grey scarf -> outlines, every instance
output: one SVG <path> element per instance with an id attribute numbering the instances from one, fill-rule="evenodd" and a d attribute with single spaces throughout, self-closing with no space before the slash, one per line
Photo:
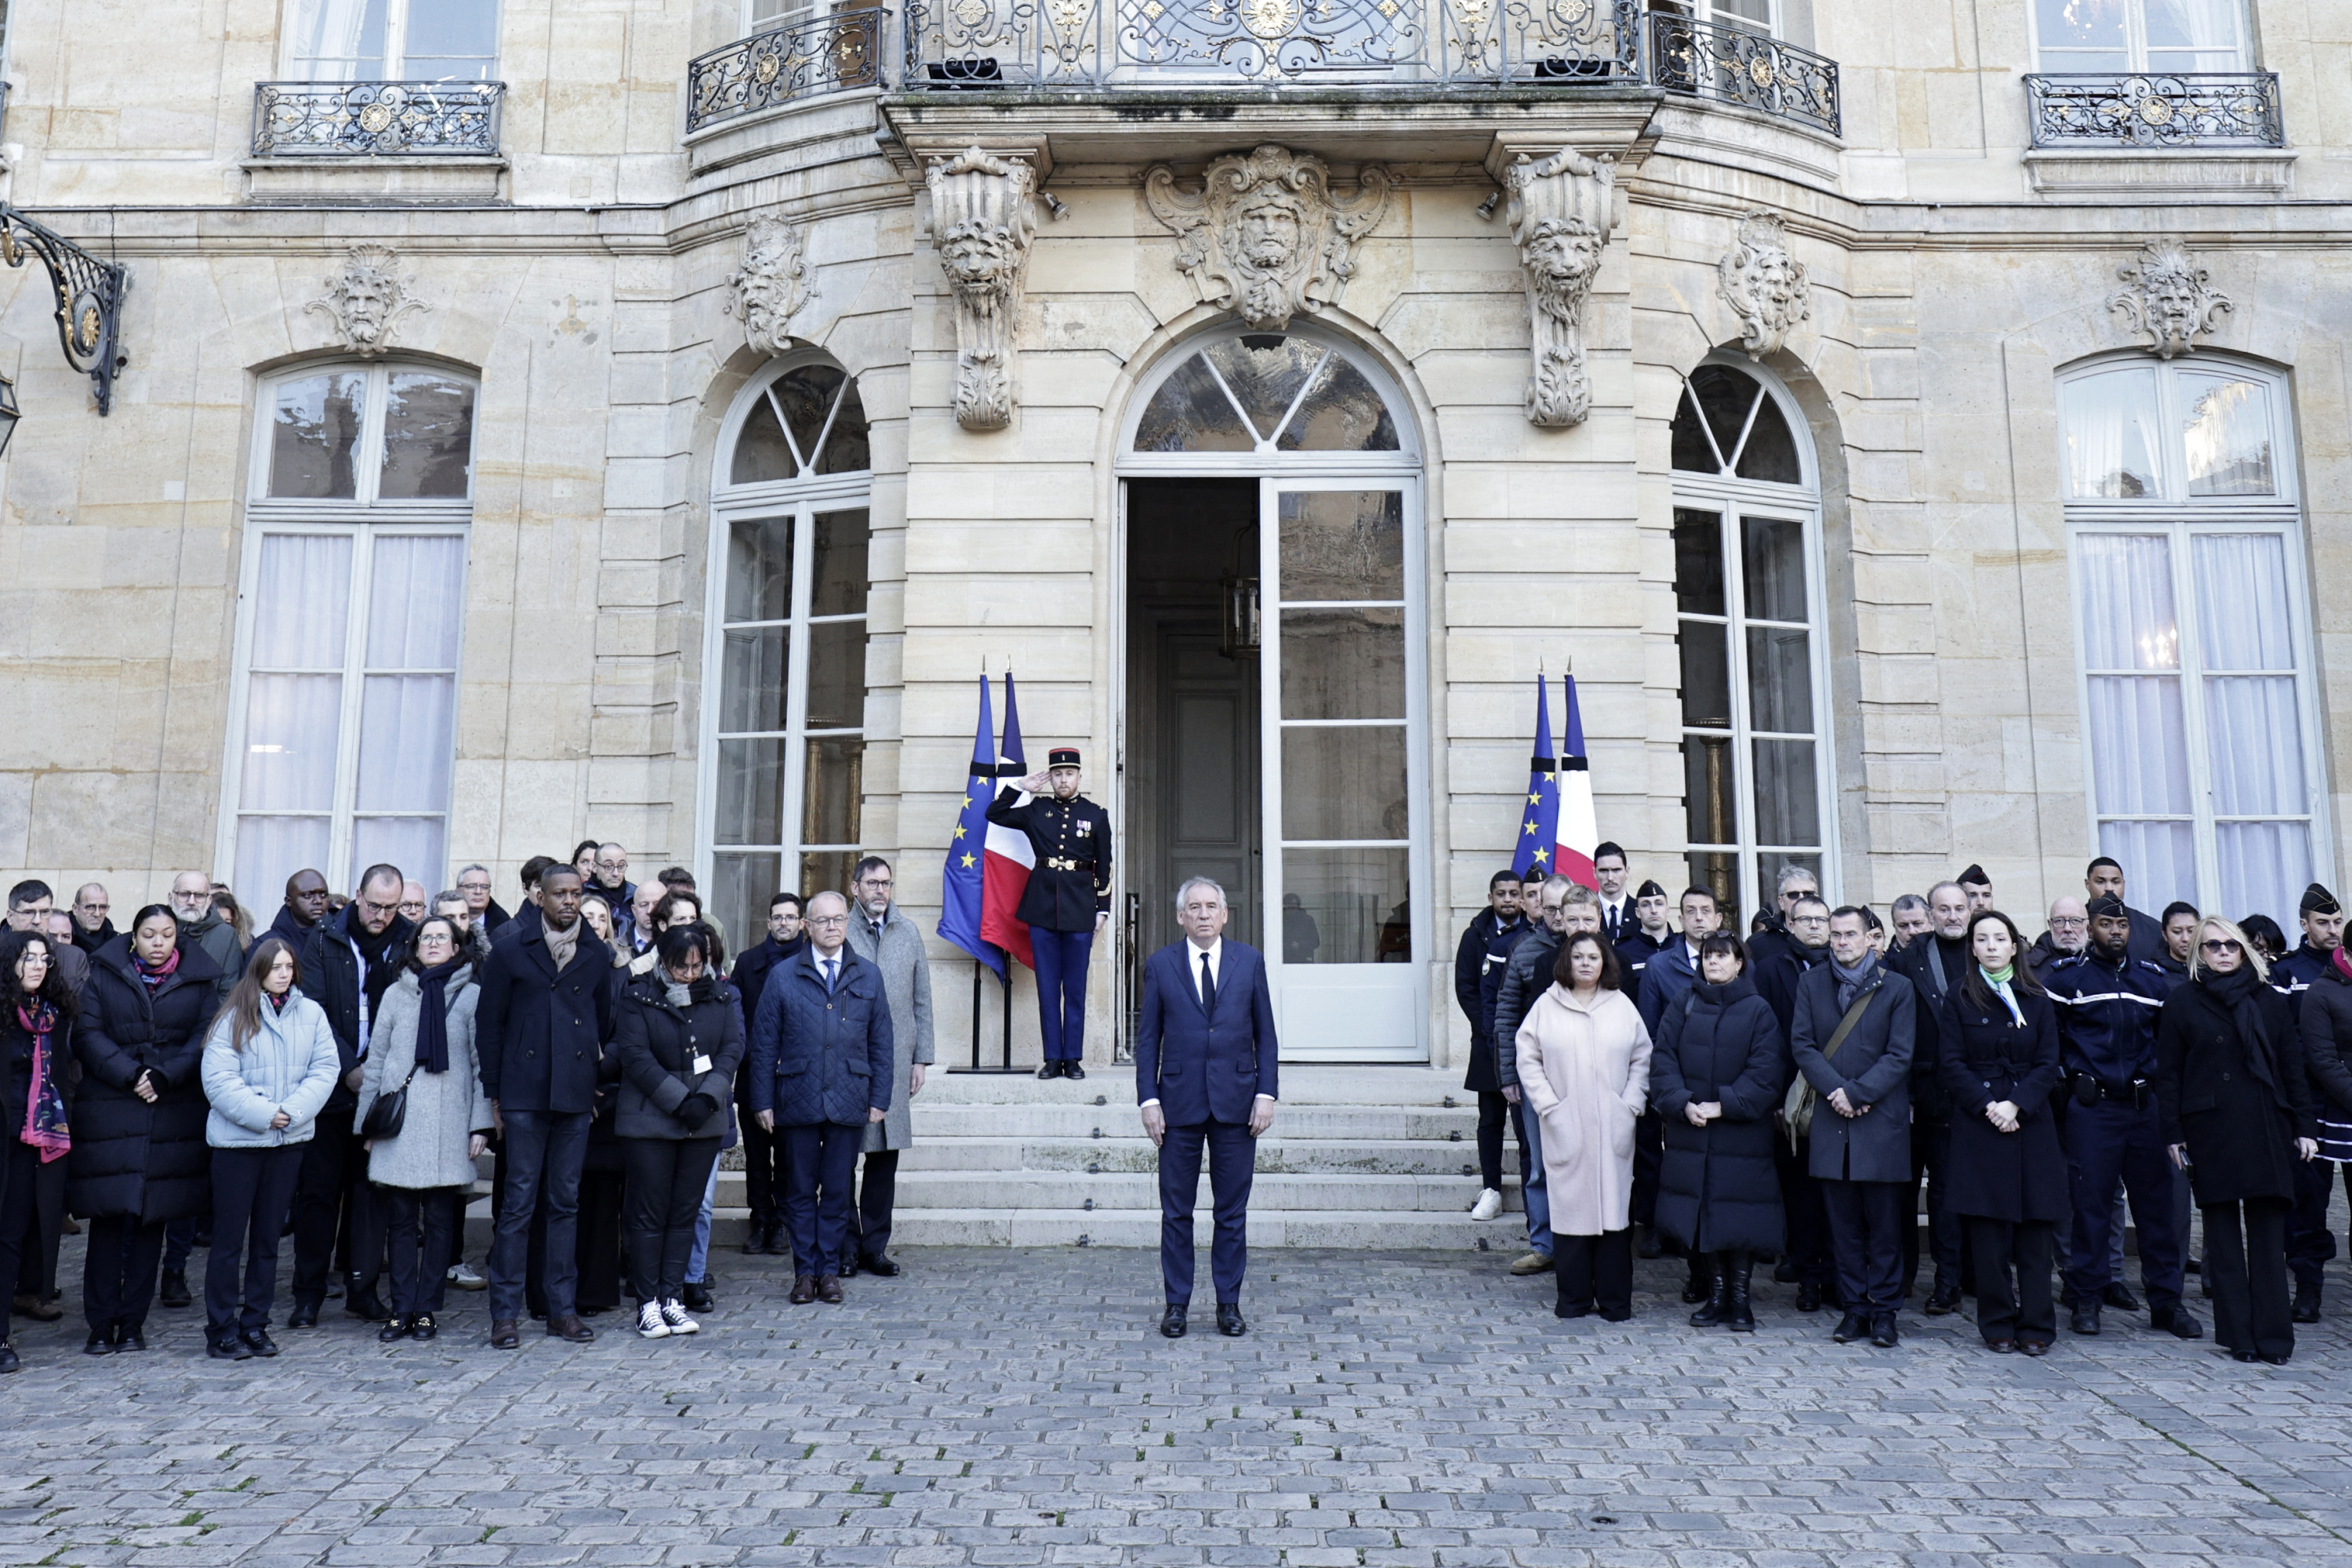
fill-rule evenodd
<path id="1" fill-rule="evenodd" d="M 1871 982 L 1879 964 L 1878 955 L 1874 952 L 1865 955 L 1860 963 L 1849 969 L 1832 955 L 1829 962 L 1837 983 L 1837 1004 L 1842 1012 L 1851 1008 L 1856 995 Z"/>

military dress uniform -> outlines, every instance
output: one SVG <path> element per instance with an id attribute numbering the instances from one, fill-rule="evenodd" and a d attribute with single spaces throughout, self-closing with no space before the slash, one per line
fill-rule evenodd
<path id="1" fill-rule="evenodd" d="M 987 809 L 988 822 L 1024 832 L 1030 839 L 1035 859 L 1016 914 L 1030 929 L 1038 989 L 1045 1067 L 1039 1076 L 1082 1076 L 1086 985 L 1091 946 L 1097 917 L 1109 911 L 1113 858 L 1111 822 L 1106 810 L 1081 795 L 1066 801 L 1046 795 L 1020 805 L 1018 788 L 1007 784 Z M 1080 766 L 1077 750 L 1066 748 L 1050 751 L 1048 767 Z"/>

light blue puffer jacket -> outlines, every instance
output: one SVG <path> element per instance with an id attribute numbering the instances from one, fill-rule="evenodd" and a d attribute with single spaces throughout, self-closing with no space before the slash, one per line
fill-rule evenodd
<path id="1" fill-rule="evenodd" d="M 263 1148 L 306 1142 L 313 1137 L 315 1120 L 334 1089 L 341 1062 L 328 1018 L 320 1005 L 296 991 L 280 1012 L 263 1005 L 260 1027 L 239 1052 L 231 1045 L 233 1015 L 224 1007 L 205 1038 L 200 1075 L 211 1110 L 206 1121 L 206 1143 L 216 1148 Z M 285 1129 L 272 1129 L 269 1124 L 281 1109 L 292 1119 Z"/>

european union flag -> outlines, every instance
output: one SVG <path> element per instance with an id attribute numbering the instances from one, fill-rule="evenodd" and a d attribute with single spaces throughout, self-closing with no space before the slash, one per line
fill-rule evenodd
<path id="1" fill-rule="evenodd" d="M 1559 807 L 1557 778 L 1558 765 L 1549 716 L 1547 682 L 1538 677 L 1537 724 L 1525 809 L 1512 864 L 1514 870 L 1523 880 L 1531 874 L 1547 875 L 1552 872 Z"/>
<path id="2" fill-rule="evenodd" d="M 984 673 L 981 679 L 977 732 L 962 805 L 950 843 L 942 880 L 942 912 L 936 933 L 970 953 L 1002 978 L 1004 973 L 1005 954 L 981 936 L 984 868 L 983 862 L 987 826 L 985 813 L 996 789 L 996 751 L 989 686 Z"/>

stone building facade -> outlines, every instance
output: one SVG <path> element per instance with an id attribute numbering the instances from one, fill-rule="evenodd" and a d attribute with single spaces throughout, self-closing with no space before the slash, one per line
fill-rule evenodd
<path id="1" fill-rule="evenodd" d="M 897 859 L 903 900 L 929 926 L 971 752 L 978 679 L 1014 678 L 1029 753 L 1076 742 L 1124 839 L 1091 1051 L 1110 1052 L 1133 952 L 1166 938 L 1174 876 L 1209 866 L 1236 889 L 1237 932 L 1286 951 L 1285 1032 L 1302 1058 L 1447 1062 L 1459 1051 L 1451 943 L 1517 835 L 1538 675 L 1575 674 L 1601 830 L 1661 882 L 1709 881 L 1750 910 L 1780 863 L 1812 864 L 1839 897 L 1881 904 L 1978 860 L 2017 910 L 2077 887 L 2093 853 L 2125 861 L 2133 898 L 2289 916 L 2304 880 L 2335 879 L 2351 743 L 2330 721 L 2333 661 L 2352 635 L 2352 14 L 2250 0 L 2001 0 L 1894 7 L 1795 0 L 1634 5 L 1475 0 L 976 0 L 824 12 L 723 0 L 350 5 L 333 0 L 10 6 L 5 199 L 130 272 L 111 411 L 59 357 L 41 267 L 1 274 L 0 353 L 25 409 L 0 477 L 1 859 L 64 886 L 103 878 L 121 914 L 203 865 L 267 913 L 288 870 L 395 860 L 430 885 L 478 859 L 509 903 L 518 864 L 592 836 L 698 872 L 732 934 L 756 923 L 775 887 L 835 885 L 856 850 Z M 971 963 L 936 945 L 944 1046 L 964 1048 Z"/>

